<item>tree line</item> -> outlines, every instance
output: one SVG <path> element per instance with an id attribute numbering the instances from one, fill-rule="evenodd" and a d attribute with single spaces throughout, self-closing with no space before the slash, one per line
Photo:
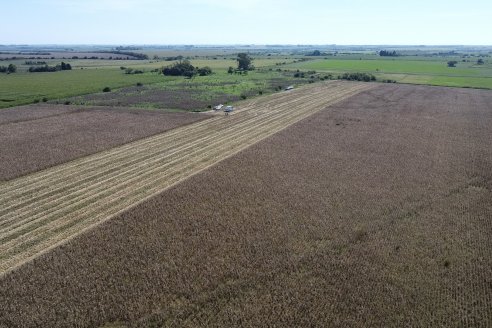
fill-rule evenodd
<path id="1" fill-rule="evenodd" d="M 206 76 L 212 74 L 211 68 L 207 66 L 201 68 L 193 66 L 189 60 L 179 60 L 179 61 L 169 66 L 162 68 L 162 74 L 168 76 L 184 76 L 190 78 L 192 78 L 197 75 L 202 76 Z"/>
<path id="2" fill-rule="evenodd" d="M 172 65 L 164 67 L 161 70 L 162 74 L 168 76 L 184 76 L 190 78 L 192 78 L 197 75 L 202 76 L 206 76 L 212 74 L 213 72 L 211 68 L 207 66 L 199 68 L 200 67 L 194 67 L 188 59 L 182 60 L 180 56 L 180 59 Z M 228 72 L 230 74 L 236 73 L 237 74 L 245 74 L 249 71 L 256 69 L 252 64 L 253 60 L 247 53 L 239 53 L 236 58 L 237 64 L 237 68 L 229 67 Z"/>
<path id="3" fill-rule="evenodd" d="M 380 52 L 379 50 L 379 55 L 382 56 L 395 57 L 399 56 L 397 52 L 395 51 L 391 51 L 381 50 Z"/>
<path id="4" fill-rule="evenodd" d="M 48 64 L 41 66 L 33 66 L 29 67 L 28 71 L 32 73 L 35 72 L 52 72 L 68 70 L 72 70 L 71 64 L 62 62 L 60 65 L 52 66 L 46 65 Z"/>
<path id="5" fill-rule="evenodd" d="M 12 64 L 7 65 L 9 66 L 0 66 L 0 73 L 8 73 L 6 74 L 14 73 L 18 70 L 17 69 L 16 65 Z"/>
<path id="6" fill-rule="evenodd" d="M 367 82 L 376 81 L 376 77 L 374 75 L 370 74 L 357 72 L 358 73 L 345 73 L 341 76 L 339 76 L 339 79 L 347 80 L 352 81 L 360 81 Z"/>

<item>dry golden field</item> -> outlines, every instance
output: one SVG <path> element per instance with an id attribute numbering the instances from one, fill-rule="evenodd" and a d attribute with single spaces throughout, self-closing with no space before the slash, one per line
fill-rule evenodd
<path id="1" fill-rule="evenodd" d="M 0 327 L 96 327 L 100 326 L 163 327 L 488 327 L 492 326 L 492 91 L 398 85 L 368 85 L 335 83 L 257 100 L 242 112 L 226 117 L 220 116 L 0 185 L 2 192 L 2 236 L 19 242 L 2 244 L 2 262 L 4 273 L 0 280 Z M 135 201 L 137 196 L 155 195 L 109 220 L 105 218 Z M 8 270 L 66 238 L 70 240 L 12 271 Z M 69 215 L 55 214 L 74 203 L 86 206 L 72 209 Z M 71 238 L 84 227 L 98 226 Z M 32 208 L 30 198 L 34 196 L 39 205 Z M 153 193 L 180 180 L 162 193 Z"/>
<path id="2" fill-rule="evenodd" d="M 60 105 L 40 104 L 0 110 L 0 182 L 12 179 L 72 160 L 170 130 L 177 127 L 206 119 L 205 115 L 181 113 L 167 113 L 120 107 L 87 107 Z"/>
<path id="3" fill-rule="evenodd" d="M 330 104 L 371 87 L 363 84 L 328 83 L 314 87 L 302 88 L 254 101 L 240 111 L 226 117 L 222 115 L 116 148 L 1 184 L 0 195 L 0 274 L 4 273 L 50 249 L 84 230 L 100 223 L 123 210 L 209 166 L 322 109 Z"/>

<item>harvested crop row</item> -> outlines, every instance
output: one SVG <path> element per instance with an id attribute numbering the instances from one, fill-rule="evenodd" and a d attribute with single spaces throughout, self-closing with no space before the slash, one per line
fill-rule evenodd
<path id="1" fill-rule="evenodd" d="M 492 322 L 492 147 L 492 92 L 487 91 L 386 84 L 347 99 L 302 120 L 147 200 L 0 278 L 0 326 L 12 327 L 333 327 L 490 327 Z"/>
<path id="2" fill-rule="evenodd" d="M 184 179 L 318 111 L 333 103 L 373 87 L 365 84 L 328 83 L 262 99 L 234 115 L 227 117 L 218 117 L 143 140 L 6 183 L 0 186 L 2 210 L 0 214 L 0 273 L 4 273 L 81 232 L 102 222 L 123 210 Z"/>
<path id="3" fill-rule="evenodd" d="M 61 164 L 138 140 L 156 135 L 182 126 L 209 118 L 205 115 L 185 113 L 167 113 L 159 111 L 139 110 L 124 107 L 112 108 L 64 106 L 42 104 L 9 109 L 0 111 L 0 181 L 7 181 Z"/>

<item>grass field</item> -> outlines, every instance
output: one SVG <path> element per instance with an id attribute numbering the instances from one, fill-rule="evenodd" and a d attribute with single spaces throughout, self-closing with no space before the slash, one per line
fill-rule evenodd
<path id="1" fill-rule="evenodd" d="M 74 104 L 94 106 L 128 106 L 146 108 L 154 108 L 171 110 L 202 111 L 210 110 L 211 107 L 221 103 L 225 104 L 240 100 L 244 97 L 248 98 L 255 97 L 261 94 L 267 94 L 277 91 L 291 84 L 298 86 L 309 83 L 309 79 L 292 78 L 294 74 L 274 71 L 253 71 L 244 76 L 227 74 L 224 70 L 208 76 L 191 79 L 167 77 L 162 77 L 162 81 L 138 87 L 134 86 L 125 88 L 108 93 L 92 94 L 66 99 Z"/>
<path id="2" fill-rule="evenodd" d="M 485 65 L 476 65 L 476 61 L 481 52 L 473 55 L 477 57 L 447 56 L 419 56 L 413 55 L 390 58 L 382 57 L 367 51 L 340 53 L 336 56 L 329 56 L 324 58 L 308 57 L 294 51 L 270 55 L 266 49 L 253 55 L 254 66 L 265 71 L 272 70 L 270 74 L 259 75 L 255 72 L 250 72 L 250 76 L 243 77 L 234 90 L 230 88 L 223 89 L 220 85 L 230 83 L 231 78 L 225 73 L 229 67 L 236 67 L 237 63 L 235 59 L 238 50 L 226 49 L 180 50 L 156 50 L 150 49 L 146 52 L 151 59 L 156 55 L 159 59 L 142 60 L 40 59 L 51 65 L 59 64 L 62 60 L 71 64 L 74 70 L 52 73 L 26 73 L 29 67 L 24 60 L 13 60 L 1 63 L 5 65 L 12 63 L 18 65 L 18 74 L 0 74 L 0 108 L 32 103 L 44 99 L 52 101 L 100 92 L 106 87 L 113 89 L 133 86 L 137 83 L 148 85 L 157 83 L 156 88 L 177 91 L 176 85 L 184 85 L 181 78 L 169 78 L 150 71 L 172 64 L 172 61 L 166 61 L 162 58 L 181 55 L 190 59 L 193 65 L 200 67 L 209 66 L 217 73 L 213 78 L 215 86 L 197 96 L 204 101 L 220 99 L 212 95 L 232 92 L 235 96 L 255 90 L 262 84 L 267 84 L 273 77 L 279 81 L 284 80 L 283 84 L 289 84 L 289 74 L 277 72 L 277 69 L 294 71 L 296 70 L 334 73 L 335 78 L 340 74 L 348 72 L 365 72 L 375 74 L 379 80 L 388 79 L 403 83 L 479 88 L 492 88 L 492 63 L 485 57 Z M 127 75 L 119 67 L 127 67 L 146 71 L 145 74 Z M 146 103 L 140 101 L 135 107 L 164 108 L 164 103 Z M 197 77 L 192 84 L 200 88 L 209 81 Z M 450 60 L 458 60 L 458 66 L 450 69 L 445 63 Z M 196 109 L 200 111 L 205 103 L 200 103 Z"/>
<path id="3" fill-rule="evenodd" d="M 138 82 L 145 83 L 153 83 L 162 81 L 163 77 L 160 75 L 151 73 L 135 75 L 125 75 L 119 68 L 109 69 L 104 69 L 91 69 L 64 71 L 49 73 L 19 73 L 7 75 L 5 74 L 0 75 L 0 108 L 24 104 L 32 103 L 36 100 L 40 101 L 45 97 L 49 100 L 63 98 L 71 96 L 100 92 L 106 87 L 116 88 L 130 85 L 134 85 Z"/>
<path id="4" fill-rule="evenodd" d="M 70 97 L 100 92 L 106 87 L 114 89 L 136 85 L 136 83 L 149 84 L 157 83 L 173 85 L 183 82 L 184 78 L 168 77 L 150 71 L 174 63 L 167 61 L 141 61 L 91 60 L 64 60 L 74 68 L 70 71 L 65 71 L 46 73 L 30 73 L 26 72 L 29 66 L 23 61 L 13 61 L 18 67 L 18 73 L 12 74 L 0 74 L 0 108 L 32 103 L 46 98 L 51 101 Z M 219 83 L 223 80 L 227 84 L 231 79 L 226 72 L 229 66 L 234 66 L 238 64 L 232 59 L 225 59 L 204 59 L 192 60 L 192 64 L 199 67 L 208 66 L 218 73 L 204 80 L 206 81 L 211 79 Z M 284 74 L 272 73 L 268 75 L 260 75 L 252 72 L 247 76 L 243 76 L 239 80 L 247 83 L 251 80 L 267 80 L 272 78 L 285 79 Z M 256 67 L 267 67 L 282 62 L 290 63 L 293 59 L 276 59 L 260 58 L 254 61 Z M 119 67 L 126 67 L 144 70 L 144 74 L 127 75 Z M 204 79 L 196 76 L 192 84 L 199 86 Z M 62 60 L 46 60 L 49 65 L 59 64 Z M 248 87 L 243 83 L 239 83 L 237 90 Z M 240 95 L 236 90 L 233 94 Z M 237 75 L 234 81 L 238 80 Z"/>
<path id="5" fill-rule="evenodd" d="M 299 327 L 490 327 L 492 323 L 492 255 L 490 248 L 492 205 L 492 116 L 490 91 L 386 84 L 376 86 L 318 112 L 334 95 L 341 96 L 343 88 L 322 89 L 318 84 L 298 93 L 279 94 L 258 100 L 250 109 L 238 114 L 204 121 L 185 134 L 176 129 L 172 134 L 185 138 L 175 144 L 180 171 L 191 162 L 180 157 L 195 150 L 195 168 L 221 158 L 237 140 L 236 150 L 267 136 L 271 136 L 144 202 L 12 272 L 0 278 L 0 326 L 161 327 L 253 327 L 264 326 Z M 71 215 L 64 222 L 54 214 L 62 203 L 73 196 L 71 211 L 78 206 L 75 202 L 105 189 L 115 201 L 126 192 L 118 183 L 98 187 L 86 173 L 94 166 L 94 175 L 134 159 L 152 156 L 135 168 L 134 176 L 147 175 L 150 182 L 168 174 L 157 171 L 153 161 L 169 155 L 170 134 L 167 142 L 153 138 L 106 153 L 109 164 L 103 165 L 103 156 L 87 158 L 100 164 L 93 166 L 78 162 L 80 169 L 71 164 L 2 186 L 2 238 L 20 238 L 2 243 L 3 269 L 15 264 L 5 259 L 8 246 L 24 252 L 38 248 L 27 240 L 44 240 L 47 225 L 62 235 L 70 228 Z M 78 212 L 93 219 L 110 207 L 88 199 L 89 205 Z M 50 181 L 50 188 L 74 188 L 60 196 L 41 187 Z M 22 202 L 39 195 L 38 209 Z M 114 172 L 130 178 L 130 169 L 118 169 Z M 129 193 L 136 193 L 145 180 L 140 179 Z M 110 171 L 107 179 L 119 179 Z M 79 180 L 88 178 L 90 188 Z M 42 222 L 36 234 L 36 220 Z M 294 123 L 281 131 L 288 121 Z"/>
<path id="6" fill-rule="evenodd" d="M 458 58 L 446 58 L 422 60 L 408 59 L 404 57 L 398 57 L 394 59 L 368 59 L 362 56 L 361 59 L 321 59 L 304 62 L 300 62 L 287 65 L 285 66 L 290 69 L 311 70 L 341 74 L 347 72 L 364 72 L 371 73 L 382 79 L 391 79 L 403 83 L 424 84 L 446 86 L 468 87 L 481 88 L 492 88 L 492 64 L 480 65 L 476 65 L 476 60 L 473 62 L 458 62 L 457 67 L 447 67 L 448 60 L 455 60 Z"/>

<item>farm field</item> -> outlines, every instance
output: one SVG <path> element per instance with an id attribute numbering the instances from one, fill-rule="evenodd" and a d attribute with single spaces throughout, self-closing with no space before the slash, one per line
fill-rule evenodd
<path id="1" fill-rule="evenodd" d="M 492 255 L 491 251 L 492 217 L 492 95 L 491 91 L 387 84 L 374 86 L 337 83 L 303 90 L 259 99 L 250 108 L 229 117 L 216 117 L 196 124 L 208 131 L 212 149 L 221 148 L 221 155 L 211 152 L 206 155 L 223 157 L 232 140 L 239 141 L 232 156 L 169 189 L 7 274 L 0 279 L 0 326 L 186 326 L 330 326 L 399 327 L 403 326 L 486 327 L 492 325 Z M 14 180 L 15 184 L 0 184 L 4 196 L 7 189 L 34 190 L 41 180 L 48 181 L 47 171 L 28 180 Z M 234 138 L 222 138 L 226 129 L 220 124 L 233 119 Z M 353 96 L 333 104 L 333 94 L 341 96 L 342 90 Z M 123 148 L 150 151 L 142 142 Z M 275 126 L 269 118 L 285 128 L 284 114 L 292 125 L 285 130 Z M 17 195 L 1 202 L 23 202 Z M 75 162 L 57 172 L 70 172 Z M 3 247 L 2 264 L 5 271 L 5 251 Z M 198 142 L 188 141 L 200 149 Z"/>
<path id="2" fill-rule="evenodd" d="M 130 106 L 138 108 L 164 109 L 170 111 L 207 111 L 216 104 L 226 104 L 239 101 L 242 97 L 249 98 L 255 97 L 261 94 L 269 94 L 284 88 L 290 84 L 300 86 L 309 83 L 308 79 L 293 78 L 291 74 L 285 74 L 277 72 L 263 71 L 250 72 L 247 77 L 228 74 L 224 71 L 209 76 L 199 77 L 193 80 L 184 79 L 168 78 L 164 81 L 147 85 L 122 88 L 113 92 L 90 94 L 66 99 L 71 103 L 79 105 L 98 106 Z"/>
<path id="3" fill-rule="evenodd" d="M 197 103 L 192 101 L 186 108 L 196 105 L 192 110 L 203 110 L 203 105 L 211 100 L 224 99 L 223 94 L 232 92 L 234 97 L 261 91 L 267 94 L 272 92 L 272 84 L 288 85 L 293 83 L 308 84 L 312 76 L 319 78 L 316 73 L 332 73 L 334 78 L 345 73 L 356 72 L 364 72 L 374 74 L 380 81 L 389 80 L 404 83 L 492 89 L 492 64 L 490 60 L 490 48 L 467 52 L 465 48 L 454 52 L 445 47 L 418 51 L 401 50 L 403 56 L 393 57 L 381 57 L 374 51 L 351 51 L 341 52 L 332 50 L 322 57 L 308 56 L 313 50 L 290 48 L 266 49 L 220 48 L 198 49 L 160 49 L 146 48 L 136 51 L 137 54 L 146 54 L 149 59 L 141 60 L 109 60 L 110 53 L 99 53 L 100 59 L 92 59 L 88 56 L 99 54 L 92 48 L 70 52 L 58 51 L 55 59 L 41 57 L 34 59 L 7 59 L 0 61 L 0 65 L 16 64 L 18 72 L 11 74 L 0 74 L 0 108 L 29 104 L 46 100 L 53 103 L 75 97 L 78 103 L 85 105 L 87 98 L 94 103 L 124 103 L 127 99 L 133 107 L 154 108 L 162 108 L 170 104 L 171 110 L 182 109 L 180 105 L 176 106 L 175 101 L 165 102 L 162 95 L 149 102 L 135 101 L 135 97 L 126 94 L 126 88 L 132 89 L 139 83 L 167 97 L 169 92 L 181 91 L 181 85 L 188 85 L 200 91 L 200 95 L 195 94 L 192 98 L 202 100 Z M 164 76 L 158 73 L 160 68 L 173 64 L 178 55 L 190 60 L 192 64 L 198 67 L 208 66 L 216 73 L 207 77 L 198 77 L 190 81 L 180 78 Z M 237 66 L 236 55 L 242 51 L 250 53 L 257 70 L 249 72 L 247 76 L 230 75 L 226 73 L 228 68 Z M 62 60 L 72 66 L 73 70 L 45 73 L 27 73 L 31 62 L 42 61 L 52 66 L 60 64 Z M 94 96 L 98 99 L 92 99 L 92 94 L 99 93 L 106 87 L 118 92 L 121 87 L 124 99 L 115 100 L 122 93 Z M 142 74 L 125 74 L 125 68 L 144 71 Z M 297 70 L 309 74 L 303 79 L 293 77 Z M 449 60 L 457 60 L 457 67 L 451 68 L 446 65 Z M 484 59 L 484 65 L 477 65 L 477 58 Z M 234 80 L 235 89 L 227 87 Z M 45 52 L 43 48 L 38 48 L 39 53 Z M 13 53 L 4 55 L 13 57 Z M 110 49 L 102 48 L 105 52 Z M 49 48 L 46 52 L 52 52 Z"/>
<path id="4" fill-rule="evenodd" d="M 230 90 L 219 87 L 223 84 L 229 84 L 233 81 L 239 81 L 244 83 L 236 83 L 234 95 L 251 92 L 251 84 L 255 84 L 253 90 L 258 91 L 257 86 L 270 85 L 272 81 L 285 85 L 294 79 L 288 74 L 268 71 L 264 72 L 254 71 L 246 76 L 231 76 L 226 73 L 229 66 L 235 66 L 235 60 L 221 58 L 217 60 L 211 59 L 201 59 L 191 60 L 192 64 L 199 67 L 208 66 L 212 68 L 216 74 L 208 77 L 197 77 L 190 82 L 181 77 L 167 77 L 152 71 L 174 63 L 169 61 L 151 61 L 83 60 L 64 60 L 72 65 L 72 70 L 46 73 L 27 73 L 28 66 L 24 64 L 25 60 L 12 62 L 18 66 L 18 72 L 14 74 L 0 74 L 0 108 L 9 107 L 39 102 L 44 98 L 51 102 L 70 97 L 99 93 L 106 87 L 113 89 L 134 86 L 138 83 L 145 85 L 154 85 L 154 89 L 158 87 L 164 90 L 175 89 L 178 84 L 187 84 L 197 88 L 205 84 L 213 83 L 215 93 L 223 93 Z M 267 67 L 278 62 L 291 62 L 284 59 L 259 59 L 255 60 L 256 68 Z M 126 74 L 120 67 L 144 70 L 144 74 Z M 61 60 L 50 60 L 46 63 L 52 66 L 60 64 Z M 270 89 L 264 89 L 264 93 L 271 92 Z"/>
<path id="5" fill-rule="evenodd" d="M 150 73 L 135 75 L 128 75 L 123 73 L 119 68 L 107 69 L 91 69 L 64 71 L 49 73 L 19 73 L 0 76 L 0 108 L 29 104 L 36 101 L 40 102 L 44 98 L 50 100 L 63 98 L 71 96 L 100 92 L 106 87 L 116 88 L 134 85 L 139 82 L 145 84 L 162 81 L 162 76 Z"/>
<path id="6" fill-rule="evenodd" d="M 36 173 L 0 184 L 0 274 L 7 272 L 70 238 L 84 230 L 100 223 L 121 211 L 213 164 L 322 109 L 328 105 L 375 86 L 371 84 L 332 82 L 297 89 L 254 100 L 244 105 L 240 111 L 228 116 L 219 115 L 204 121 L 105 151 Z"/>
<path id="7" fill-rule="evenodd" d="M 476 60 L 473 62 L 461 62 L 460 58 L 448 57 L 450 58 L 443 57 L 439 59 L 426 58 L 425 60 L 412 58 L 400 57 L 393 59 L 368 59 L 369 56 L 360 56 L 360 58 L 346 59 L 320 59 L 289 64 L 285 68 L 305 70 L 314 70 L 322 72 L 329 72 L 337 74 L 342 74 L 346 72 L 364 72 L 371 73 L 382 79 L 391 79 L 403 83 L 466 87 L 483 88 L 492 89 L 492 64 L 476 65 Z M 457 67 L 447 67 L 447 60 L 458 60 Z"/>
<path id="8" fill-rule="evenodd" d="M 208 118 L 207 116 L 189 113 L 166 113 L 158 111 L 135 110 L 130 108 L 90 107 L 39 104 L 0 110 L 0 181 L 10 180 L 17 177 L 118 146 L 133 141 L 167 131 L 171 129 Z"/>

